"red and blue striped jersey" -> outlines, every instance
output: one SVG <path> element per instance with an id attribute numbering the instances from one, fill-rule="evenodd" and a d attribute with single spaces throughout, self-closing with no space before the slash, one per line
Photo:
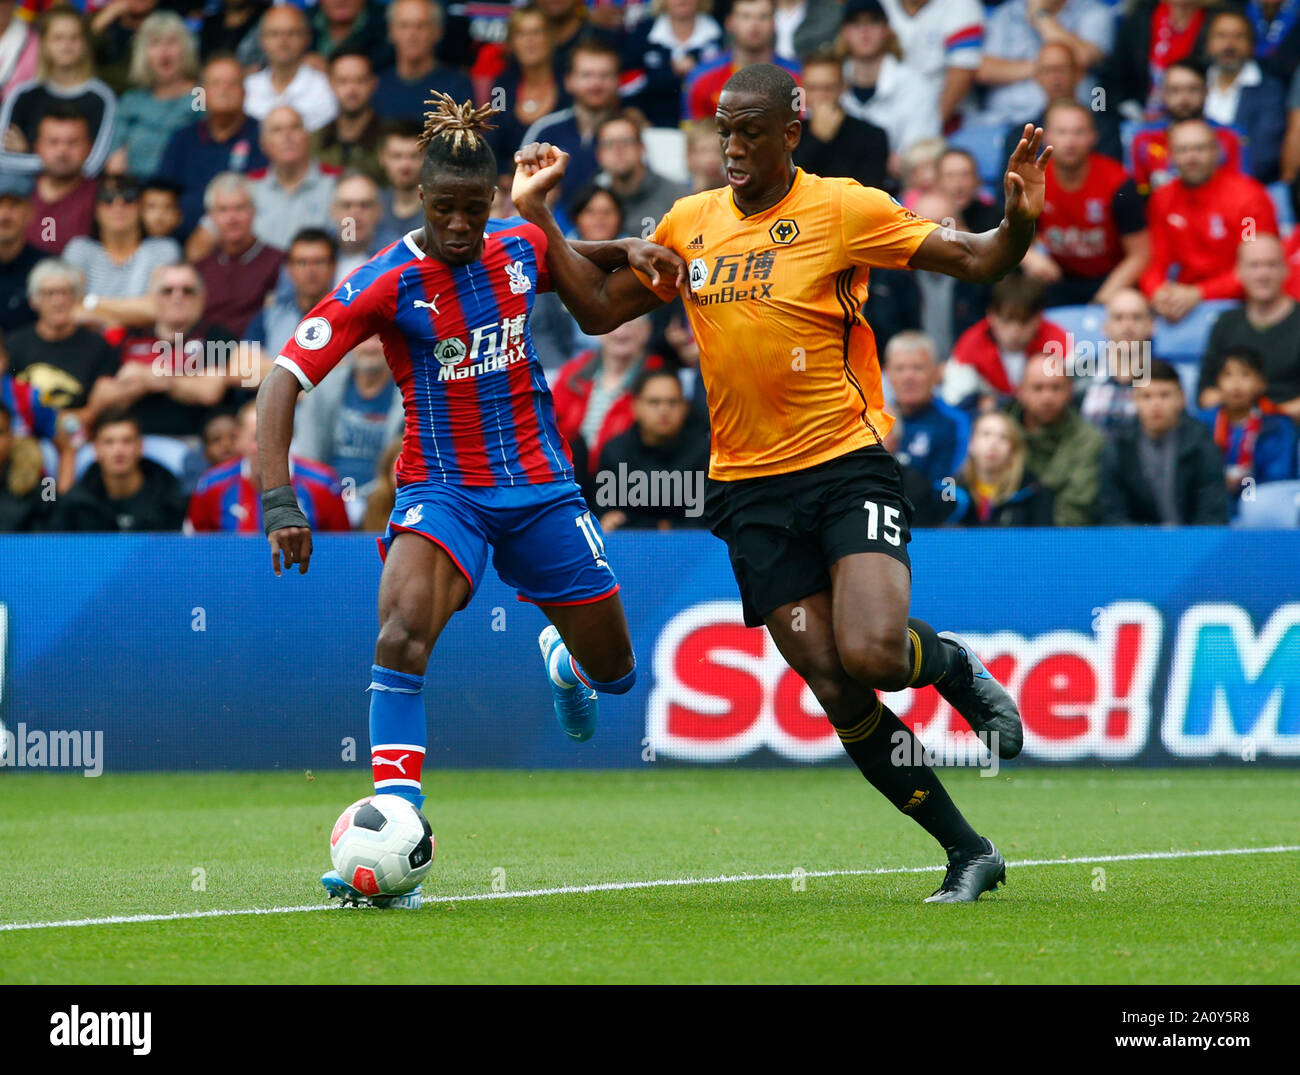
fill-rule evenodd
<path id="1" fill-rule="evenodd" d="M 211 468 L 202 475 L 190 499 L 187 520 L 194 532 L 228 532 L 261 534 L 263 530 L 260 491 L 250 480 L 248 459 L 239 457 Z M 341 496 L 337 474 L 333 469 L 315 461 L 294 455 L 289 458 L 290 480 L 300 506 L 314 531 L 345 531 L 350 529 L 346 508 Z"/>
<path id="2" fill-rule="evenodd" d="M 10 412 L 11 433 L 15 436 L 30 436 L 46 439 L 54 439 L 57 429 L 57 411 L 43 402 L 37 389 L 29 384 L 15 380 L 10 374 L 0 375 L 0 400 Z"/>
<path id="3" fill-rule="evenodd" d="M 357 269 L 310 311 L 275 361 L 295 374 L 305 391 L 315 386 L 358 342 L 378 333 L 405 407 L 405 431 L 396 469 L 398 486 L 429 480 L 469 486 L 514 486 L 572 480 L 573 470 L 568 448 L 557 428 L 551 395 L 527 325 L 537 293 L 550 289 L 544 232 L 521 218 L 488 221 L 481 258 L 466 266 L 450 266 L 418 249 L 413 231 Z"/>

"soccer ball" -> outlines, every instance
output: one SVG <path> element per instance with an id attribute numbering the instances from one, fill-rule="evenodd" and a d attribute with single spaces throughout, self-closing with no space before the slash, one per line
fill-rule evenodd
<path id="1" fill-rule="evenodd" d="M 434 837 L 428 820 L 408 799 L 390 794 L 376 794 L 357 801 L 344 810 L 334 825 L 330 837 L 331 859 L 343 880 L 366 896 L 398 896 L 414 890 L 431 868 L 435 852 Z"/>

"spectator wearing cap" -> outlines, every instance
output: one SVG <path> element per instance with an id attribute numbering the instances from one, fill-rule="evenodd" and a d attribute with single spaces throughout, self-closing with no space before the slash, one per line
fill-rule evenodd
<path id="1" fill-rule="evenodd" d="M 619 108 L 619 55 L 613 48 L 597 41 L 579 41 L 570 54 L 565 86 L 573 105 L 537 119 L 524 134 L 521 143 L 548 142 L 571 155 L 560 185 L 560 198 L 566 198 L 594 178 L 597 168 L 595 145 L 598 127 L 603 120 L 616 114 Z"/>
<path id="2" fill-rule="evenodd" d="M 288 294 L 277 291 L 270 302 L 257 313 L 245 334 L 249 340 L 259 342 L 265 359 L 272 360 L 292 337 L 297 326 L 312 308 L 333 289 L 336 276 L 337 244 L 333 235 L 325 229 L 305 228 L 295 236 L 286 254 L 285 267 L 292 287 Z"/>
<path id="3" fill-rule="evenodd" d="M 144 236 L 141 213 L 141 187 L 131 176 L 106 175 L 99 181 L 95 206 L 95 220 L 91 236 L 78 236 L 71 239 L 64 250 L 63 259 L 84 274 L 87 290 L 79 312 L 80 320 L 101 325 L 128 325 L 149 323 L 157 313 L 147 298 L 151 276 L 157 267 L 181 260 L 181 248 L 174 240 L 167 238 L 148 238 Z"/>
<path id="4" fill-rule="evenodd" d="M 904 427 L 896 453 L 904 462 L 921 472 L 931 484 L 954 475 L 965 456 L 972 422 L 967 414 L 937 398 L 935 392 L 942 379 L 942 371 L 931 340 L 922 332 L 905 331 L 892 336 L 884 352 L 886 376 L 893 395 L 894 409 Z"/>
<path id="5" fill-rule="evenodd" d="M 105 395 L 118 368 L 118 355 L 102 335 L 78 323 L 77 315 L 84 292 L 84 273 L 58 258 L 45 258 L 34 267 L 27 280 L 28 301 L 36 314 L 36 321 L 11 333 L 5 340 L 12 375 L 18 380 L 32 386 L 49 406 L 74 412 L 77 419 L 86 426 L 105 405 Z"/>
<path id="6" fill-rule="evenodd" d="M 26 235 L 32 212 L 31 196 L 34 183 L 26 176 L 0 171 L 0 333 L 7 333 L 34 322 L 35 316 L 27 300 L 27 276 L 45 254 L 27 240 Z"/>
<path id="7" fill-rule="evenodd" d="M 955 473 L 947 524 L 965 527 L 1021 527 L 1053 525 L 1054 503 L 1053 492 L 1041 483 L 1028 464 L 1028 451 L 1025 432 L 1014 418 L 1005 413 L 995 411 L 980 415 L 972 427 L 968 451 Z"/>
<path id="8" fill-rule="evenodd" d="M 178 14 L 160 10 L 147 18 L 133 42 L 130 76 L 134 86 L 120 99 L 114 132 L 114 149 L 108 164 L 109 171 L 125 171 L 137 176 L 152 176 L 158 168 L 172 132 L 197 122 L 202 110 L 194 93 L 198 67 L 197 43 Z"/>
<path id="9" fill-rule="evenodd" d="M 49 529 L 65 532 L 156 532 L 179 531 L 185 516 L 186 502 L 177 478 L 163 466 L 144 456 L 144 441 L 138 421 L 125 410 L 116 409 L 104 412 L 95 422 L 92 440 L 95 459 L 75 485 L 59 499 Z"/>
<path id="10" fill-rule="evenodd" d="M 1169 155 L 1168 132 L 1171 124 L 1186 119 L 1203 118 L 1207 87 L 1204 68 L 1191 59 L 1168 64 L 1159 91 L 1162 113 L 1161 117 L 1143 126 L 1134 133 L 1130 153 L 1132 172 L 1140 193 L 1146 194 L 1175 178 L 1176 172 Z M 1220 148 L 1220 167 L 1229 171 L 1242 171 L 1243 152 L 1240 137 L 1232 127 L 1208 120 Z"/>
<path id="11" fill-rule="evenodd" d="M 381 141 L 379 159 L 387 186 L 380 194 L 381 215 L 376 237 L 376 245 L 380 249 L 403 238 L 406 234 L 423 226 L 423 205 L 419 189 L 419 177 L 423 161 L 424 151 L 420 143 L 422 125 L 416 120 L 396 120 L 388 126 Z"/>
<path id="12" fill-rule="evenodd" d="M 203 201 L 207 185 L 221 172 L 247 173 L 265 167 L 267 162 L 260 146 L 259 123 L 245 113 L 243 75 L 239 62 L 230 56 L 214 56 L 203 67 L 201 83 L 206 109 L 200 113 L 198 121 L 182 127 L 171 134 L 161 157 L 156 174 L 181 188 L 182 232 L 187 235 L 194 230 L 203 214 Z"/>
<path id="13" fill-rule="evenodd" d="M 384 124 L 372 106 L 376 83 L 369 56 L 352 51 L 338 51 L 331 57 L 329 69 L 330 82 L 338 103 L 338 116 L 311 136 L 311 154 L 323 164 L 345 171 L 350 170 L 362 172 L 378 183 L 383 182 L 383 172 L 377 159 Z"/>
<path id="14" fill-rule="evenodd" d="M 896 54 L 900 51 L 895 33 L 879 0 L 847 0 L 840 37 L 845 56 L 844 63 L 845 92 L 840 103 L 848 115 L 881 128 L 886 132 L 891 154 L 889 173 L 896 176 L 901 172 L 901 155 L 915 143 L 940 135 L 941 125 L 937 109 L 919 107 L 911 96 L 915 91 L 916 76 L 906 68 Z"/>
<path id="15" fill-rule="evenodd" d="M 429 0 L 392 0 L 386 8 L 387 40 L 391 44 L 392 64 L 379 70 L 373 105 L 375 112 L 385 120 L 421 120 L 427 107 L 426 101 L 436 92 L 446 93 L 460 103 L 475 97 L 469 79 L 459 71 L 438 64 L 434 54 L 443 34 L 444 15 L 442 6 Z M 509 154 L 519 147 L 517 143 L 507 148 Z M 514 100 L 507 87 L 507 101 Z M 548 49 L 545 59 L 549 66 L 550 54 Z"/>
<path id="16" fill-rule="evenodd" d="M 774 0 L 734 0 L 725 22 L 730 47 L 705 64 L 697 68 L 684 87 L 685 117 L 691 120 L 711 120 L 715 114 L 719 96 L 724 85 L 736 71 L 753 64 L 768 63 L 784 68 L 798 81 L 800 74 L 799 63 L 777 55 L 775 51 L 776 30 Z"/>
<path id="17" fill-rule="evenodd" d="M 1225 525 L 1229 519 L 1229 506 L 1222 455 L 1205 426 L 1185 412 L 1185 399 L 1177 371 L 1168 362 L 1154 360 L 1148 381 L 1136 388 L 1137 419 L 1117 431 L 1104 447 L 1097 503 L 1100 524 L 1106 525 L 1145 524 L 1187 525 Z"/>
<path id="18" fill-rule="evenodd" d="M 1216 386 L 1220 403 L 1199 413 L 1199 417 L 1211 433 L 1225 463 L 1225 482 L 1231 507 L 1234 514 L 1244 491 L 1256 484 L 1295 479 L 1297 462 L 1297 433 L 1295 423 L 1277 410 L 1264 394 L 1267 385 L 1262 357 L 1248 348 L 1236 348 L 1223 355 L 1219 363 Z"/>
<path id="19" fill-rule="evenodd" d="M 110 151 L 118 100 L 109 86 L 94 76 L 94 63 L 87 26 L 77 11 L 63 7 L 51 9 L 41 17 L 39 59 L 35 78 L 14 83 L 0 79 L 5 88 L 5 100 L 0 112 L 0 131 L 3 135 L 2 170 L 34 174 L 42 169 L 41 161 L 34 148 L 40 121 L 51 107 L 71 108 L 85 117 L 92 145 L 83 167 L 86 175 L 92 177 L 101 172 Z M 20 20 L 10 23 L 5 38 L 23 37 L 25 24 Z"/>
<path id="20" fill-rule="evenodd" d="M 337 183 L 337 170 L 310 157 L 308 134 L 301 117 L 289 106 L 279 106 L 270 112 L 262 122 L 262 147 L 270 163 L 267 168 L 249 175 L 256 213 L 254 231 L 260 239 L 276 249 L 283 250 L 298 231 L 305 227 L 330 225 L 330 209 Z"/>
<path id="21" fill-rule="evenodd" d="M 1154 318 L 1145 297 L 1136 288 L 1126 288 L 1114 294 L 1107 304 L 1104 328 L 1106 340 L 1100 354 L 1104 367 L 1085 389 L 1080 402 L 1080 416 L 1108 436 L 1136 417 L 1135 381 L 1146 376 L 1151 358 Z"/>
<path id="22" fill-rule="evenodd" d="M 1024 427 L 1028 464 L 1040 482 L 1054 493 L 1052 519 L 1057 526 L 1085 526 L 1095 522 L 1099 467 L 1103 438 L 1098 430 L 1085 422 L 1071 406 L 1072 387 L 1070 378 L 1059 356 L 1039 353 L 1029 357 L 1014 400 L 1005 410 Z"/>
<path id="23" fill-rule="evenodd" d="M 595 147 L 596 160 L 600 170 L 595 179 L 596 184 L 612 190 L 619 196 L 623 210 L 621 234 L 627 236 L 645 236 L 651 234 L 662 216 L 670 209 L 676 200 L 691 193 L 686 186 L 666 178 L 647 166 L 645 149 L 642 139 L 642 120 L 636 112 L 624 111 L 602 121 L 597 128 Z"/>
<path id="24" fill-rule="evenodd" d="M 1048 103 L 1034 77 L 1035 62 L 1044 44 L 1050 41 L 1061 42 L 1071 49 L 1078 70 L 1087 72 L 1098 66 L 1111 49 L 1115 18 L 1111 7 L 1097 0 L 1005 0 L 989 18 L 983 56 L 975 81 L 988 89 L 983 115 L 992 122 L 1018 124 L 1039 113 Z M 1080 84 L 1071 88 L 1071 96 L 1078 95 L 1086 101 L 1091 88 Z"/>
<path id="25" fill-rule="evenodd" d="M 1169 133 L 1170 156 L 1179 176 L 1153 193 L 1147 203 L 1152 255 L 1139 283 L 1157 314 L 1171 321 L 1179 321 L 1204 300 L 1242 297 L 1235 266 L 1237 250 L 1244 236 L 1277 235 L 1276 212 L 1267 190 L 1254 178 L 1218 168 L 1218 143 L 1206 120 L 1191 118 L 1171 125 Z"/>
<path id="26" fill-rule="evenodd" d="M 678 374 L 666 368 L 640 370 L 631 387 L 633 423 L 623 432 L 610 438 L 604 445 L 594 472 L 592 497 L 603 529 L 678 529 L 704 526 L 702 515 L 704 482 L 709 460 L 708 428 L 689 421 L 690 411 Z"/>
<path id="27" fill-rule="evenodd" d="M 1284 88 L 1280 82 L 1263 72 L 1253 56 L 1255 30 L 1251 18 L 1241 11 L 1222 10 L 1210 14 L 1205 46 L 1210 61 L 1204 114 L 1208 120 L 1234 127 L 1243 138 L 1248 157 L 1250 174 L 1264 184 L 1278 179 L 1280 151 L 1286 125 Z"/>
<path id="28" fill-rule="evenodd" d="M 1074 50 L 1062 41 L 1047 41 L 1039 51 L 1034 63 L 1033 79 L 1041 92 L 1041 108 L 1028 120 L 1035 127 L 1045 127 L 1047 109 L 1055 101 L 1076 99 L 1076 89 L 1083 74 L 1077 63 Z M 1118 162 L 1124 162 L 1124 152 L 1118 116 L 1111 111 L 1094 109 L 1090 98 L 1087 102 L 1096 134 L 1096 151 L 1101 154 Z M 1003 144 L 1003 158 L 1008 159 L 1015 150 L 1023 134 L 1024 122 L 1017 120 L 1009 125 Z"/>
<path id="29" fill-rule="evenodd" d="M 227 171 L 213 179 L 205 196 L 205 209 L 216 230 L 216 248 L 194 264 L 204 284 L 208 303 L 203 315 L 206 321 L 219 323 L 241 336 L 249 323 L 261 311 L 266 295 L 274 289 L 285 256 L 281 250 L 262 241 L 254 231 L 255 208 L 249 180 L 237 173 Z"/>
<path id="30" fill-rule="evenodd" d="M 51 105 L 39 123 L 34 147 L 43 167 L 36 179 L 26 240 L 46 254 L 59 254 L 73 236 L 89 234 L 94 222 L 95 182 L 85 177 L 83 171 L 91 146 L 86 117 L 71 106 Z"/>
<path id="31" fill-rule="evenodd" d="M 881 127 L 846 114 L 840 102 L 845 88 L 841 61 L 832 53 L 821 53 L 809 58 L 804 64 L 802 80 L 807 114 L 800 141 L 793 154 L 793 163 L 818 176 L 853 178 L 865 186 L 885 186 L 889 146 L 887 134 Z"/>
<path id="32" fill-rule="evenodd" d="M 1024 258 L 1024 272 L 1045 285 L 1044 302 L 1049 306 L 1106 303 L 1113 294 L 1136 283 L 1151 253 L 1144 205 L 1134 183 L 1119 162 L 1094 151 L 1096 136 L 1091 110 L 1068 98 L 1048 106 L 1043 137 L 1055 150 L 1045 169 L 1044 207 L 1037 226 L 1037 244 Z"/>
<path id="33" fill-rule="evenodd" d="M 1246 296 L 1243 306 L 1223 311 L 1210 333 L 1198 380 L 1197 395 L 1200 408 L 1211 408 L 1221 403 L 1217 386 L 1219 368 L 1224 356 L 1233 351 L 1243 350 L 1260 354 L 1265 378 L 1265 393 L 1277 408 L 1294 420 L 1300 420 L 1300 305 L 1286 292 L 1287 268 L 1281 243 L 1275 236 L 1261 235 L 1252 242 L 1242 242 L 1237 249 L 1236 274 Z"/>
<path id="34" fill-rule="evenodd" d="M 623 65 L 626 71 L 636 72 L 637 92 L 630 102 L 644 114 L 653 127 L 677 127 L 681 117 L 683 82 L 698 67 L 711 61 L 722 51 L 723 29 L 711 15 L 711 0 L 655 0 L 650 6 L 651 16 L 632 26 L 625 44 Z"/>
<path id="35" fill-rule="evenodd" d="M 245 77 L 245 112 L 264 123 L 273 111 L 282 106 L 289 106 L 297 113 L 308 131 L 318 130 L 337 116 L 337 102 L 326 75 L 305 61 L 312 41 L 306 14 L 291 4 L 276 4 L 269 9 L 261 20 L 259 30 L 260 43 L 267 60 L 266 67 Z"/>

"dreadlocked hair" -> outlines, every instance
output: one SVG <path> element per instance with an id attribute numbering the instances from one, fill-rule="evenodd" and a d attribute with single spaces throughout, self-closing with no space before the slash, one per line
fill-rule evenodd
<path id="1" fill-rule="evenodd" d="M 460 105 L 448 94 L 436 92 L 425 103 L 434 107 L 425 113 L 425 120 L 418 144 L 425 150 L 424 167 L 437 170 L 452 169 L 473 174 L 481 174 L 495 182 L 498 173 L 495 157 L 485 135 L 492 126 L 489 120 L 500 111 L 487 104 L 476 108 L 469 100 Z"/>

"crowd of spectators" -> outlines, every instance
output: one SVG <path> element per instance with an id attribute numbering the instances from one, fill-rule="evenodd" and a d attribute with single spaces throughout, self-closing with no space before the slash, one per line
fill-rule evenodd
<path id="1" fill-rule="evenodd" d="M 1026 121 L 1042 125 L 1055 148 L 1036 242 L 1020 269 L 990 288 L 928 273 L 874 271 L 865 315 L 875 331 L 895 426 L 887 442 L 901 459 L 918 526 L 1258 523 L 1260 500 L 1273 504 L 1272 522 L 1296 526 L 1300 398 L 1300 232 L 1291 229 L 1300 188 L 1300 2 L 1286 0 L 800 0 L 291 0 L 0 0 L 0 530 L 260 530 L 254 396 L 259 378 L 309 309 L 375 253 L 421 226 L 419 133 L 426 100 L 434 90 L 500 108 L 491 138 L 503 174 L 493 215 L 508 216 L 511 155 L 525 141 L 549 140 L 572 155 L 554 211 L 573 237 L 647 236 L 677 197 L 725 185 L 711 115 L 732 72 L 755 61 L 783 65 L 801 83 L 804 130 L 794 161 L 811 172 L 883 187 L 914 212 L 950 227 L 985 231 L 1001 220 L 1001 167 Z M 702 526 L 688 496 L 668 505 L 604 499 L 612 474 L 677 475 L 684 490 L 706 466 L 709 434 L 698 352 L 679 303 L 598 337 L 585 335 L 552 293 L 537 296 L 531 329 L 584 490 L 606 528 Z M 305 511 L 320 530 L 384 526 L 403 407 L 377 339 L 366 341 L 299 406 L 290 470 Z M 1097 330 L 1080 350 L 1088 309 Z"/>

